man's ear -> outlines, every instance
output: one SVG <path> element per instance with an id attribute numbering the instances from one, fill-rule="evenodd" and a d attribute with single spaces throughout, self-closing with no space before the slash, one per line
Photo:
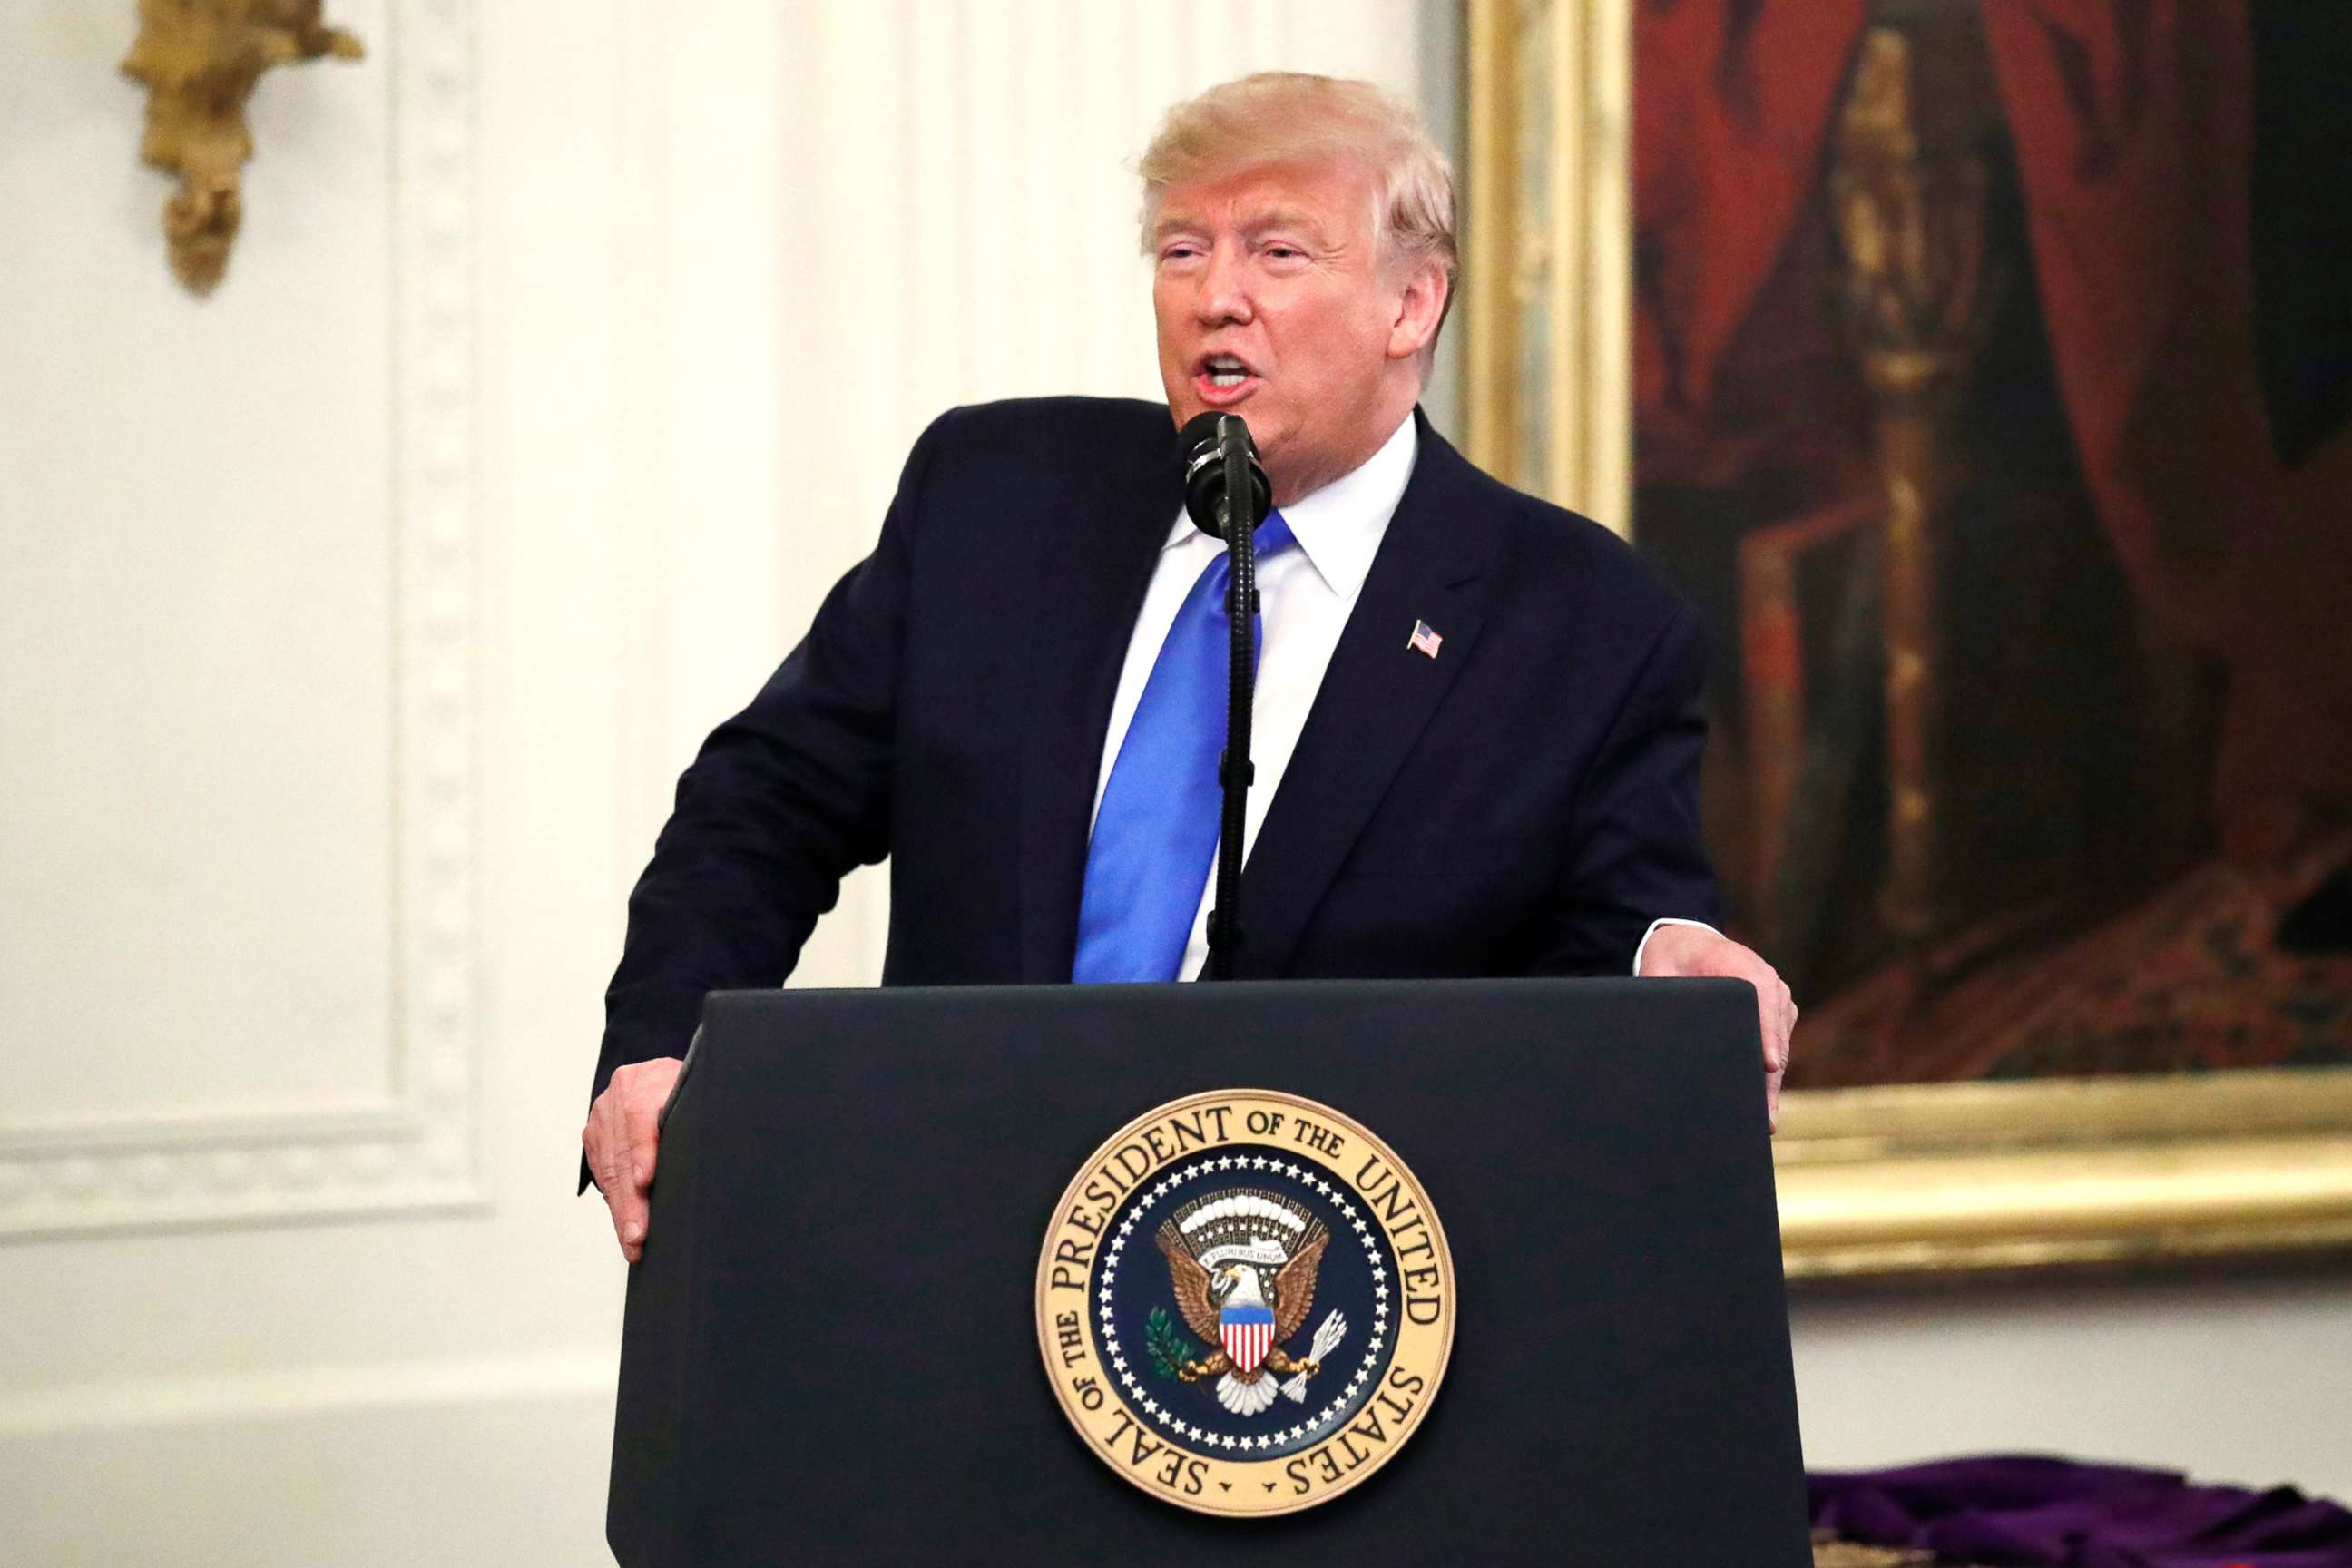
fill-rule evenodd
<path id="1" fill-rule="evenodd" d="M 1386 351 L 1390 360 L 1405 360 L 1420 354 L 1434 338 L 1444 314 L 1449 289 L 1444 268 L 1432 260 L 1416 266 L 1406 276 Z"/>

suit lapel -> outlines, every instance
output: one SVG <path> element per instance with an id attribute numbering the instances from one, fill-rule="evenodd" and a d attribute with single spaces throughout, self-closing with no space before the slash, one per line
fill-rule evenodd
<path id="1" fill-rule="evenodd" d="M 1491 599 L 1502 532 L 1488 506 L 1478 505 L 1472 490 L 1479 476 L 1415 411 L 1421 427 L 1415 468 L 1323 679 L 1297 743 L 1252 848 L 1242 888 L 1245 942 L 1236 967 L 1246 978 L 1283 975 L 1314 910 L 1472 650 Z M 1435 658 L 1410 646 L 1418 621 L 1426 621 L 1444 639 Z"/>
<path id="2" fill-rule="evenodd" d="M 1066 531 L 1045 541 L 1033 602 L 1014 611 L 1033 617 L 1032 687 L 1022 752 L 1019 898 L 1021 980 L 1031 984 L 1066 982 L 1070 978 L 1093 799 L 1109 713 L 1134 622 L 1181 498 L 1181 473 L 1171 433 L 1163 446 L 1112 470 L 1087 516 L 1067 520 Z"/>

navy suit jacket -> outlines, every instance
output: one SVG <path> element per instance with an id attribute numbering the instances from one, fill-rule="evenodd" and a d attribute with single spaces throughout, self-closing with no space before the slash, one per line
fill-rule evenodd
<path id="1" fill-rule="evenodd" d="M 886 985 L 1060 982 L 1069 979 L 1099 755 L 1130 631 L 1182 493 L 1167 407 L 1126 400 L 1051 399 L 955 409 L 914 446 L 875 552 L 833 589 L 806 636 L 744 711 L 717 729 L 679 783 L 675 812 L 630 900 L 626 947 L 612 984 L 597 1089 L 621 1063 L 683 1053 L 707 990 L 780 984 L 849 869 L 890 857 L 892 897 Z M 1472 467 L 1417 414 L 1418 459 L 1253 847 L 1242 885 L 1242 977 L 1454 976 L 1626 973 L 1643 930 L 1659 915 L 1717 921 L 1719 894 L 1701 842 L 1697 792 L 1703 637 L 1694 615 L 1622 541 L 1589 521 L 1512 490 Z M 1416 620 L 1444 638 L 1433 659 L 1408 645 Z"/>

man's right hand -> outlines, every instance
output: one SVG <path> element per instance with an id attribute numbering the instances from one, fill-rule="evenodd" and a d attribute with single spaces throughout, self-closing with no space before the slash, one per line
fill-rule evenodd
<path id="1" fill-rule="evenodd" d="M 614 1070 L 606 1089 L 593 1100 L 582 1139 L 589 1170 L 606 1202 L 621 1249 L 630 1264 L 641 1259 L 649 1217 L 647 1193 L 655 1175 L 659 1117 L 683 1068 L 682 1058 L 664 1058 L 622 1066 Z"/>

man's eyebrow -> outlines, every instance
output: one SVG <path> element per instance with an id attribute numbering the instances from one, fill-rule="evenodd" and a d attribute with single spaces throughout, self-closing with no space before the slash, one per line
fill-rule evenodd
<path id="1" fill-rule="evenodd" d="M 1290 208 L 1271 208 L 1252 216 L 1240 226 L 1245 234 L 1256 235 L 1276 229 L 1288 229 L 1300 230 L 1318 239 L 1322 237 L 1322 231 L 1319 224 L 1312 215 L 1303 209 Z"/>
<path id="2" fill-rule="evenodd" d="M 1321 226 L 1312 214 L 1304 209 L 1290 207 L 1267 208 L 1249 215 L 1238 226 L 1244 235 L 1255 237 L 1272 230 L 1284 229 L 1298 230 L 1319 240 L 1325 237 Z M 1197 231 L 1208 226 L 1196 215 L 1180 213 L 1161 217 L 1153 226 L 1154 240 L 1163 239 L 1173 234 Z"/>

